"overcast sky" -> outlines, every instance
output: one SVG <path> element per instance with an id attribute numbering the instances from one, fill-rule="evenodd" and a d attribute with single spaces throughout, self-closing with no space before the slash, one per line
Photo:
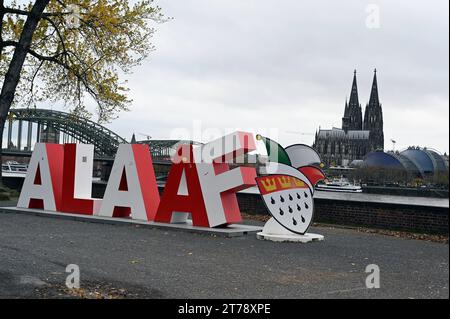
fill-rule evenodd
<path id="1" fill-rule="evenodd" d="M 204 143 L 211 135 L 235 129 L 245 129 L 261 132 L 278 139 L 285 145 L 301 142 L 311 144 L 316 128 L 340 127 L 346 98 L 350 93 L 353 70 L 358 69 L 359 97 L 364 109 L 369 97 L 374 67 L 378 69 L 380 99 L 383 105 L 386 148 L 392 149 L 391 139 L 396 139 L 398 150 L 411 145 L 434 147 L 443 153 L 449 151 L 449 21 L 447 0 L 388 0 L 384 1 L 328 0 L 313 1 L 287 0 L 159 0 L 158 3 L 173 21 L 157 26 L 158 31 L 153 40 L 157 50 L 129 77 L 130 93 L 134 101 L 132 111 L 123 115 L 108 126 L 126 138 L 135 132 L 138 139 L 145 139 L 145 133 L 156 139 L 171 137 L 181 129 L 199 132 Z M 367 28 L 368 8 L 369 4 L 378 4 L 380 12 L 379 28 Z"/>

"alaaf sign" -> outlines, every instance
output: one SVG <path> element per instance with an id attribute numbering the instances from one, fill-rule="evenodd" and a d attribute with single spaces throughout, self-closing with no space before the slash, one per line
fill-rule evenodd
<path id="1" fill-rule="evenodd" d="M 121 144 L 118 149 L 103 199 L 91 199 L 94 145 L 78 144 L 36 144 L 17 206 L 21 208 L 36 208 L 48 211 L 109 217 L 118 217 L 166 223 L 179 223 L 186 222 L 189 213 L 192 217 L 192 225 L 204 227 L 215 227 L 240 222 L 241 216 L 236 196 L 236 192 L 256 185 L 256 170 L 251 167 L 240 167 L 231 169 L 227 163 L 232 159 L 252 151 L 256 149 L 254 136 L 250 133 L 236 132 L 196 148 L 191 145 L 181 145 L 173 157 L 173 161 L 162 197 L 159 194 L 149 147 L 143 144 Z"/>

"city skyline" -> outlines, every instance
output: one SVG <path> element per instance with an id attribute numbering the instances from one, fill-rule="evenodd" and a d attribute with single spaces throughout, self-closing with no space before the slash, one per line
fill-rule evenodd
<path id="1" fill-rule="evenodd" d="M 167 0 L 157 2 L 173 20 L 156 26 L 157 32 L 153 40 L 156 49 L 144 63 L 135 69 L 133 75 L 123 77 L 129 81 L 130 96 L 134 101 L 130 112 L 122 113 L 119 118 L 106 126 L 129 140 L 134 132 L 139 140 L 149 135 L 156 139 L 168 138 L 177 128 L 192 130 L 194 123 L 201 123 L 202 128 L 231 129 L 278 129 L 278 136 L 273 136 L 284 144 L 301 143 L 312 144 L 317 128 L 340 127 L 343 106 L 350 93 L 353 70 L 357 68 L 360 100 L 364 107 L 369 99 L 373 70 L 377 67 L 380 96 L 385 120 L 385 150 L 392 149 L 391 139 L 397 140 L 396 149 L 403 149 L 409 146 L 424 146 L 436 149 L 443 153 L 449 151 L 448 48 L 448 3 L 443 1 L 374 1 L 379 9 L 379 28 L 367 26 L 369 3 L 322 1 L 307 3 L 292 1 L 281 1 L 276 7 L 265 1 L 211 1 L 196 0 L 180 1 Z"/>

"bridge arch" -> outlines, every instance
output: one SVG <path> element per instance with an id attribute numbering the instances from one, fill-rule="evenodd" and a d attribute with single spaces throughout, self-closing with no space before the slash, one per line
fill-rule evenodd
<path id="1" fill-rule="evenodd" d="M 52 130 L 53 134 L 58 135 L 58 140 L 55 142 L 59 142 L 59 133 L 72 138 L 69 140 L 64 140 L 61 142 L 77 142 L 94 145 L 95 153 L 95 157 L 108 159 L 114 157 L 120 143 L 128 143 L 124 138 L 103 126 L 93 121 L 64 112 L 46 109 L 24 108 L 10 110 L 9 115 L 7 141 L 6 146 L 4 143 L 4 151 L 31 152 L 32 124 L 37 123 L 36 141 L 42 141 L 41 134 Z M 26 142 L 26 147 L 22 147 L 22 132 L 23 122 L 28 122 L 28 128 Z M 18 123 L 17 140 L 17 145 L 12 144 L 12 129 L 14 121 Z"/>

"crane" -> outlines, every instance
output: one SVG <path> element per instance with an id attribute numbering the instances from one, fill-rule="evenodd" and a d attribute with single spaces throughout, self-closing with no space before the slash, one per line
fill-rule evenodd
<path id="1" fill-rule="evenodd" d="M 315 136 L 315 134 L 313 133 L 304 132 L 300 131 L 286 130 L 288 131 L 284 131 L 286 132 L 284 133 L 291 134 L 302 136 Z M 299 138 L 302 140 L 305 138 Z"/>
<path id="2" fill-rule="evenodd" d="M 307 136 L 312 136 L 316 135 L 314 133 L 310 133 L 298 131 L 287 130 L 286 132 L 285 130 L 285 133 L 298 135 Z"/>
<path id="3" fill-rule="evenodd" d="M 137 133 L 140 135 L 146 137 L 146 139 L 147 141 L 153 138 L 152 137 L 152 136 L 148 134 L 141 133 Z"/>
<path id="4" fill-rule="evenodd" d="M 397 140 L 391 139 L 391 141 L 393 145 L 393 152 L 395 152 L 395 146 L 397 142 L 395 141 Z"/>

